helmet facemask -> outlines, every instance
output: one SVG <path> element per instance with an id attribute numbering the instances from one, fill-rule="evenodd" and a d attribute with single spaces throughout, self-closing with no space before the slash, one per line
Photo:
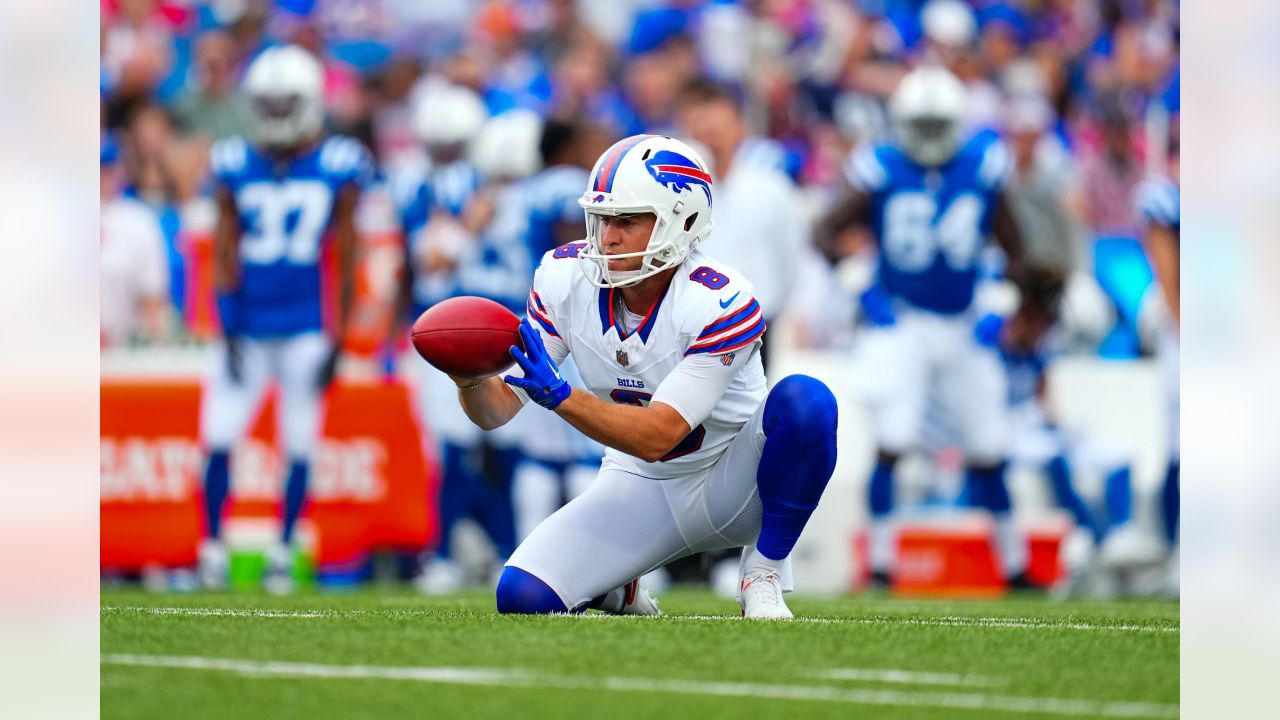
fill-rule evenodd
<path id="1" fill-rule="evenodd" d="M 589 210 L 586 214 L 588 248 L 579 253 L 582 270 L 596 286 L 605 288 L 628 287 L 678 265 L 688 256 L 707 233 L 689 240 L 685 250 L 681 252 L 680 236 L 687 234 L 686 226 L 692 228 L 694 224 L 691 219 L 656 211 L 656 208 L 614 208 L 610 210 Z M 653 214 L 657 218 L 645 249 L 638 252 L 606 254 L 602 246 L 603 218 L 633 214 Z M 608 261 L 634 257 L 642 258 L 641 268 L 633 270 L 610 270 Z M 677 203 L 676 211 L 681 210 L 683 203 Z"/>
<path id="2" fill-rule="evenodd" d="M 298 143 L 321 128 L 322 122 L 322 109 L 309 107 L 313 101 L 299 94 L 282 95 L 256 95 L 249 98 L 253 117 L 252 134 L 255 141 L 266 146 L 287 147 Z"/>
<path id="3" fill-rule="evenodd" d="M 904 150 L 919 163 L 926 166 L 939 166 L 948 161 L 955 153 L 959 143 L 959 122 L 954 118 L 938 115 L 921 115 L 899 119 L 895 124 L 895 130 Z"/>

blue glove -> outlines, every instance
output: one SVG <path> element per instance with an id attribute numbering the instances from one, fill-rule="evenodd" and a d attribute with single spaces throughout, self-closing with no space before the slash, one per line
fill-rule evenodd
<path id="1" fill-rule="evenodd" d="M 1003 316 L 992 313 L 988 313 L 978 320 L 974 327 L 974 337 L 980 345 L 993 348 L 998 346 L 1005 320 Z"/>
<path id="2" fill-rule="evenodd" d="M 894 325 L 896 321 L 892 305 L 892 298 L 884 286 L 877 282 L 866 289 L 859 297 L 859 302 L 862 314 L 871 325 L 879 327 L 888 327 Z"/>
<path id="3" fill-rule="evenodd" d="M 547 353 L 539 333 L 532 328 L 527 318 L 522 319 L 519 332 L 525 348 L 523 353 L 516 345 L 510 348 L 509 353 L 524 372 L 524 378 L 508 375 L 503 378 L 505 382 L 524 391 L 532 401 L 552 411 L 570 396 L 571 386 L 561 377 L 556 364 Z"/>

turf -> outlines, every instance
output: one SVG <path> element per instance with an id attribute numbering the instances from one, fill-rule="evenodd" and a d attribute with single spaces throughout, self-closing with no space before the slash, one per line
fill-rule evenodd
<path id="1" fill-rule="evenodd" d="M 803 718 L 1176 717 L 1178 700 L 1179 618 L 1176 602 L 1054 602 L 1035 596 L 994 601 L 916 601 L 877 597 L 789 599 L 803 623 L 742 622 L 735 604 L 698 591 L 674 591 L 662 597 L 665 618 L 573 617 L 500 617 L 486 592 L 431 599 L 396 591 L 274 597 L 252 594 L 157 595 L 104 589 L 101 602 L 102 718 L 211 718 L 516 717 L 741 718 L 745 716 Z"/>

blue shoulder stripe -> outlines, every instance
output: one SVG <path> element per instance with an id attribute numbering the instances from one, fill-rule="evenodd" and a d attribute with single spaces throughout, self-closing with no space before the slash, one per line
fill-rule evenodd
<path id="1" fill-rule="evenodd" d="M 755 340 L 764 333 L 767 325 L 762 318 L 743 331 L 716 343 L 702 347 L 694 346 L 686 351 L 684 355 L 716 353 L 726 352 L 743 346 Z"/>
<path id="2" fill-rule="evenodd" d="M 543 318 L 540 314 L 535 311 L 533 307 L 529 306 L 527 309 L 527 315 L 537 321 L 544 331 L 553 336 L 561 337 L 554 327 L 548 320 Z"/>
<path id="3" fill-rule="evenodd" d="M 698 339 L 706 338 L 731 327 L 736 324 L 750 317 L 759 307 L 758 301 L 754 298 L 750 302 L 740 310 L 705 327 L 698 337 Z"/>

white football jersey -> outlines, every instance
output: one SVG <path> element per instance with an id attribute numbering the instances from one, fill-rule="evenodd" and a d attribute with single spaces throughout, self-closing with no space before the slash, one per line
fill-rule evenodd
<path id="1" fill-rule="evenodd" d="M 678 268 L 667 291 L 638 326 L 628 334 L 615 317 L 614 289 L 593 286 L 579 266 L 578 254 L 586 245 L 585 241 L 563 245 L 547 253 L 535 275 L 527 310 L 529 318 L 557 363 L 571 353 L 587 390 L 605 401 L 646 406 L 664 380 L 686 356 L 700 354 L 719 356 L 724 365 L 738 364 L 740 368 L 708 416 L 664 458 L 651 464 L 611 448 L 606 451 L 604 464 L 653 479 L 679 477 L 708 468 L 723 454 L 730 442 L 766 398 L 767 386 L 758 350 L 766 324 L 750 283 L 737 271 L 695 249 Z"/>

